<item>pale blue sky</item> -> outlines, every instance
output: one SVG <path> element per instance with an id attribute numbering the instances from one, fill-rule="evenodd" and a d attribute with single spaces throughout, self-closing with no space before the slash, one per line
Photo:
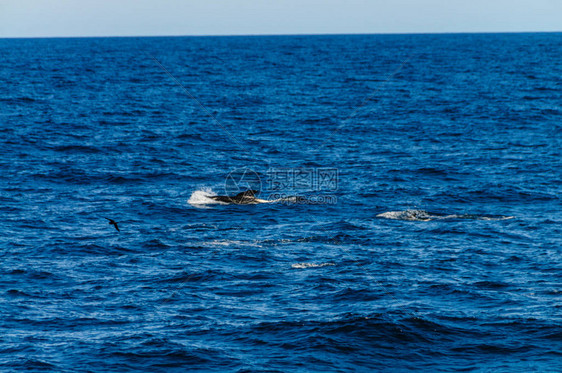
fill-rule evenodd
<path id="1" fill-rule="evenodd" d="M 353 33 L 426 33 L 443 32 L 562 31 L 562 0 L 315 0 L 78 0 L 0 0 L 0 37 L 89 36 L 180 35 L 296 34 Z"/>

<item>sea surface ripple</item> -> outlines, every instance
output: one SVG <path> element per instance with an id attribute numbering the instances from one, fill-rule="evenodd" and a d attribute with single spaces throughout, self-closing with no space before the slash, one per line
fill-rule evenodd
<path id="1" fill-rule="evenodd" d="M 0 371 L 75 372 L 286 371 L 562 371 L 562 59 L 562 34 L 467 34 L 459 35 L 397 35 L 31 39 L 0 39 Z M 202 197 L 228 193 L 230 172 L 248 169 L 261 177 L 263 199 L 278 191 L 272 177 L 286 171 L 332 171 L 330 188 L 309 184 L 305 196 L 320 203 L 274 203 L 235 205 L 201 203 Z M 119 233 L 105 218 L 118 221 Z"/>

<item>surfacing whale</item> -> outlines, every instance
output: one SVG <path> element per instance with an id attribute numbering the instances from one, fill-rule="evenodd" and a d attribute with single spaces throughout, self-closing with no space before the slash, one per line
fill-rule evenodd
<path id="1" fill-rule="evenodd" d="M 255 190 L 247 190 L 234 196 L 209 196 L 208 198 L 212 199 L 219 202 L 230 204 L 253 204 L 264 203 L 268 202 L 267 200 L 259 199 L 254 196 L 259 192 Z"/>

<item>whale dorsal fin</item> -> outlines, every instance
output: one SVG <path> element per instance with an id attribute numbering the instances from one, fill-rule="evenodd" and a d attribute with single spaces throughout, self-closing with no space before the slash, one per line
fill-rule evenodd
<path id="1" fill-rule="evenodd" d="M 237 194 L 234 198 L 252 197 L 258 192 L 254 190 L 247 190 L 243 192 Z"/>

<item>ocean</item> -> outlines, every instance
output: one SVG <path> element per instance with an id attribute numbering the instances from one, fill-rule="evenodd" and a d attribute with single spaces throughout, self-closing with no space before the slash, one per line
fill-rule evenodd
<path id="1" fill-rule="evenodd" d="M 0 39 L 0 372 L 185 372 L 318 372 L 407 371 L 562 372 L 562 33 L 520 34 L 366 35 Z M 232 195 L 255 189 L 258 203 L 223 203 L 211 197 Z"/>

